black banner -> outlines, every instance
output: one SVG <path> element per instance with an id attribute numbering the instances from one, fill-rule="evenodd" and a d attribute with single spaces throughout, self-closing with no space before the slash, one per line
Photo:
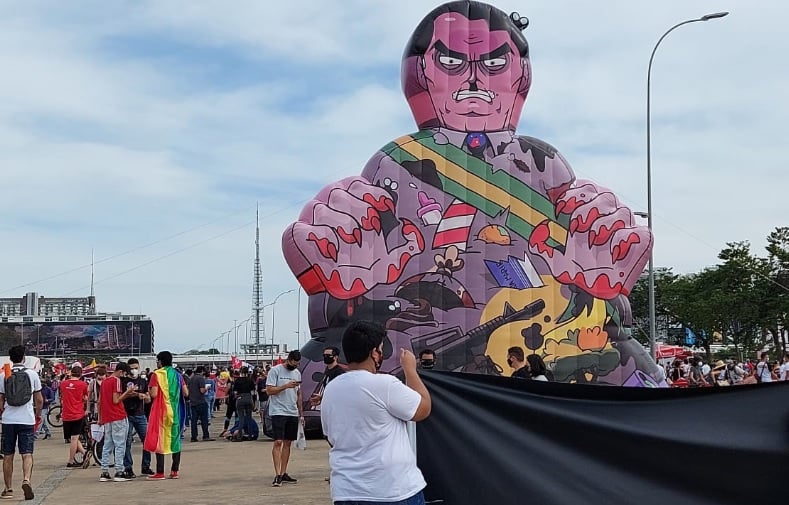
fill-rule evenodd
<path id="1" fill-rule="evenodd" d="M 580 504 L 707 505 L 762 503 L 786 495 L 781 491 L 789 474 L 789 382 L 748 386 L 690 389 L 658 389 L 611 387 L 539 382 L 491 376 L 435 372 L 421 374 L 432 396 L 433 410 L 428 420 L 417 424 L 418 463 L 427 481 L 426 500 L 449 505 L 561 505 Z"/>

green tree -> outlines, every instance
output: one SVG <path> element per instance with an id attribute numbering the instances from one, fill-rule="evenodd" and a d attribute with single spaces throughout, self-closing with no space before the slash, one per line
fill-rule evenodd
<path id="1" fill-rule="evenodd" d="M 649 339 L 649 316 L 648 293 L 648 276 L 645 271 L 638 280 L 629 296 L 633 320 L 633 337 L 643 344 L 647 344 Z M 666 306 L 665 295 L 673 283 L 680 277 L 673 273 L 671 268 L 660 267 L 655 269 L 655 291 L 656 325 L 658 335 L 665 333 L 669 325 L 673 323 Z"/>
<path id="2" fill-rule="evenodd" d="M 774 348 L 782 353 L 787 351 L 787 323 L 789 319 L 789 227 L 778 227 L 767 238 L 767 244 L 766 248 L 768 255 L 766 261 L 768 272 L 764 272 L 761 289 L 762 299 L 762 317 L 765 329 L 772 336 Z"/>

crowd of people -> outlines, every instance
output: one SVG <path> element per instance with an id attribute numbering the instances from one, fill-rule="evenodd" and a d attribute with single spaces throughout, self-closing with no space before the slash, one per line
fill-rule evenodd
<path id="1" fill-rule="evenodd" d="M 182 442 L 188 434 L 191 442 L 213 442 L 209 429 L 214 414 L 225 407 L 224 424 L 220 437 L 233 441 L 255 440 L 260 433 L 253 415 L 267 408 L 271 420 L 273 487 L 298 482 L 288 472 L 291 447 L 304 423 L 299 351 L 291 351 L 284 362 L 275 366 L 215 370 L 200 366 L 183 372 L 173 365 L 173 355 L 167 351 L 158 353 L 156 370 L 141 369 L 138 359 L 95 367 L 93 378 L 87 378 L 79 362 L 54 381 L 24 367 L 24 346 L 13 346 L 8 353 L 13 364 L 0 384 L 0 413 L 3 427 L 0 451 L 3 461 L 4 486 L 0 498 L 13 498 L 13 460 L 18 449 L 22 462 L 22 490 L 26 501 L 35 497 L 31 486 L 34 440 L 51 438 L 51 431 L 43 420 L 47 409 L 57 401 L 62 407 L 63 430 L 68 449 L 67 468 L 90 467 L 90 454 L 84 443 L 86 432 L 102 440 L 99 481 L 121 482 L 136 478 L 132 442 L 136 436 L 142 443 L 139 472 L 149 480 L 179 479 Z M 340 348 L 327 346 L 322 353 L 326 372 L 307 403 L 320 412 L 322 427 L 330 447 L 330 486 L 335 505 L 368 501 L 422 505 L 425 482 L 416 464 L 407 424 L 428 418 L 432 401 L 416 370 L 435 367 L 435 353 L 430 349 L 421 350 L 418 359 L 408 350 L 399 350 L 403 378 L 377 373 L 381 365 L 386 329 L 375 323 L 362 321 L 351 324 L 344 333 L 341 347 L 348 366 L 339 366 Z M 711 365 L 698 356 L 672 362 L 666 371 L 667 381 L 674 386 L 724 386 L 789 380 L 789 352 L 780 364 L 772 361 L 766 351 L 756 360 L 720 360 Z M 553 379 L 543 360 L 536 354 L 526 356 L 521 347 L 509 347 L 507 361 L 514 378 L 548 381 Z M 165 455 L 172 455 L 169 473 L 165 475 Z M 88 429 L 89 423 L 100 430 Z"/>
<path id="2" fill-rule="evenodd" d="M 781 363 L 770 360 L 769 352 L 762 352 L 758 359 L 748 359 L 738 362 L 733 359 L 717 360 L 713 365 L 706 363 L 702 357 L 694 357 L 674 360 L 671 364 L 665 367 L 667 382 L 674 387 L 700 387 L 745 385 L 789 380 L 789 352 L 784 355 Z"/>

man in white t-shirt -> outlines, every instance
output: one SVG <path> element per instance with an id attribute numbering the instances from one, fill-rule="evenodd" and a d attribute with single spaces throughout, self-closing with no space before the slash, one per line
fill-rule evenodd
<path id="1" fill-rule="evenodd" d="M 756 374 L 762 383 L 772 382 L 771 372 L 770 367 L 769 361 L 769 357 L 767 353 L 763 353 L 761 357 L 761 361 L 756 365 Z"/>
<path id="2" fill-rule="evenodd" d="M 789 381 L 789 353 L 786 353 L 783 358 L 783 362 L 780 367 L 780 380 L 785 381 Z"/>
<path id="3" fill-rule="evenodd" d="M 424 505 L 423 489 L 427 485 L 416 463 L 416 456 L 408 439 L 407 422 L 427 419 L 431 409 L 431 397 L 417 373 L 416 357 L 409 350 L 400 349 L 400 363 L 406 379 L 406 385 L 390 374 L 377 374 L 384 359 L 383 348 L 386 331 L 378 323 L 359 321 L 351 324 L 345 331 L 342 342 L 343 351 L 348 364 L 348 371 L 328 384 L 324 393 L 321 414 L 322 427 L 330 444 L 331 492 L 334 505 L 341 505 L 356 502 L 396 503 L 406 505 Z"/>
<path id="4" fill-rule="evenodd" d="M 23 476 L 22 487 L 25 500 L 33 500 L 34 494 L 31 485 L 35 425 L 40 418 L 43 404 L 42 385 L 37 372 L 24 368 L 25 347 L 20 345 L 9 348 L 9 356 L 12 363 L 12 375 L 0 381 L 0 415 L 2 415 L 2 437 L 0 443 L 0 450 L 3 456 L 3 470 L 4 488 L 0 496 L 3 500 L 14 498 L 12 487 L 14 453 L 18 445 L 23 464 Z M 18 372 L 26 373 L 29 383 L 24 383 L 25 376 Z"/>

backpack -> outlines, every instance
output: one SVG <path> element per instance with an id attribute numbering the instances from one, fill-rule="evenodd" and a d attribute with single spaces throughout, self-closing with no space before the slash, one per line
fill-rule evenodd
<path id="1" fill-rule="evenodd" d="M 31 380 L 24 367 L 13 370 L 11 375 L 5 379 L 5 400 L 8 405 L 16 407 L 25 405 L 31 400 L 33 391 Z"/>

